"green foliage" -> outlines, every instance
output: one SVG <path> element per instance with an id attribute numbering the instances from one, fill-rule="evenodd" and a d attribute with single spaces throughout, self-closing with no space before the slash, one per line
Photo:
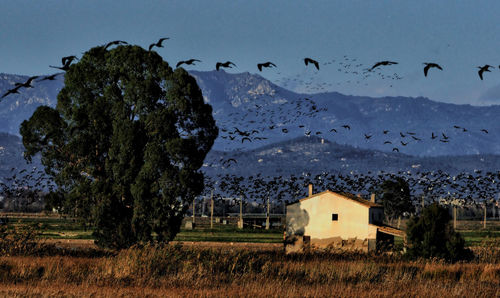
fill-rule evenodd
<path id="1" fill-rule="evenodd" d="M 407 224 L 408 255 L 411 257 L 440 258 L 451 261 L 455 261 L 463 259 L 469 259 L 472 255 L 471 251 L 465 248 L 465 241 L 460 234 L 454 231 L 450 223 L 451 218 L 446 208 L 442 207 L 436 203 L 425 208 L 421 216 L 417 217 L 412 217 Z"/>
<path id="2" fill-rule="evenodd" d="M 385 217 L 391 220 L 397 218 L 401 216 L 406 212 L 410 213 L 414 211 L 414 207 L 411 201 L 410 189 L 408 183 L 402 178 L 398 177 L 393 180 L 387 180 L 383 182 L 379 189 L 379 193 L 384 210 Z"/>
<path id="3" fill-rule="evenodd" d="M 94 225 L 97 243 L 103 247 L 118 248 L 127 247 L 138 241 L 152 241 L 152 231 L 157 234 L 157 241 L 171 241 L 179 230 L 186 204 L 203 190 L 203 175 L 199 170 L 218 133 L 210 106 L 204 103 L 201 92 L 194 78 L 181 68 L 174 70 L 154 51 L 147 51 L 137 46 L 120 46 L 108 51 L 102 47 L 95 47 L 86 52 L 78 63 L 72 65 L 65 75 L 65 85 L 58 95 L 57 108 L 39 107 L 30 119 L 23 122 L 20 129 L 28 160 L 39 152 L 48 173 L 52 176 L 65 199 L 55 198 L 59 208 Z"/>

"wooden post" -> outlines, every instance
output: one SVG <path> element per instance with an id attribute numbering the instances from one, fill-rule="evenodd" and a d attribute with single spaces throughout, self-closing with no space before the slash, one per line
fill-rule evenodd
<path id="1" fill-rule="evenodd" d="M 486 202 L 484 205 L 484 215 L 483 228 L 486 229 L 486 225 L 487 213 Z"/>
<path id="2" fill-rule="evenodd" d="M 192 221 L 194 225 L 195 222 L 195 197 L 193 200 L 193 220 Z"/>
<path id="3" fill-rule="evenodd" d="M 243 220 L 243 214 L 242 209 L 243 211 L 242 204 L 242 197 L 240 197 L 240 213 L 239 224 L 238 224 L 240 229 L 243 229 L 244 225 Z"/>
<path id="4" fill-rule="evenodd" d="M 458 229 L 457 228 L 457 209 L 455 204 L 453 207 L 453 222 L 454 230 Z"/>
<path id="5" fill-rule="evenodd" d="M 266 223 L 266 228 L 264 229 L 269 230 L 270 226 L 270 201 L 268 197 L 267 206 Z"/>
<path id="6" fill-rule="evenodd" d="M 211 211 L 210 224 L 210 228 L 213 229 L 213 220 L 214 206 L 213 193 L 213 189 L 211 192 Z"/>

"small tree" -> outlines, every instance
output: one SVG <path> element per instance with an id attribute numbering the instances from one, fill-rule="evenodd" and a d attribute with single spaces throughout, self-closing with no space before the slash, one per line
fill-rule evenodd
<path id="1" fill-rule="evenodd" d="M 385 217 L 390 220 L 398 219 L 398 228 L 399 228 L 401 216 L 406 212 L 410 213 L 414 211 L 414 207 L 411 201 L 410 189 L 408 183 L 402 178 L 398 177 L 393 180 L 387 180 L 383 182 L 380 188 L 381 198 L 382 204 L 384 208 Z"/>
<path id="2" fill-rule="evenodd" d="M 451 218 L 447 209 L 435 203 L 425 208 L 420 216 L 411 218 L 407 226 L 407 234 L 408 248 L 407 252 L 410 257 L 419 257 L 430 258 L 435 257 L 445 259 L 449 261 L 455 261 L 463 259 L 467 259 L 471 257 L 471 251 L 465 248 L 465 241 L 460 234 L 454 231 L 450 222 Z"/>

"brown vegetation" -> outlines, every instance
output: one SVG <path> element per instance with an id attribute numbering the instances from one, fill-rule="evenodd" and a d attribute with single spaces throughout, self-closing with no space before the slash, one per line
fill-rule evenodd
<path id="1" fill-rule="evenodd" d="M 136 247 L 106 256 L 89 251 L 84 257 L 54 255 L 42 257 L 26 256 L 0 257 L 0 296 L 211 296 L 406 296 L 463 296 L 492 297 L 500 295 L 500 260 L 498 250 L 494 250 L 487 256 L 489 264 L 478 258 L 475 262 L 448 264 L 438 260 L 426 261 L 405 261 L 402 257 L 393 255 L 378 256 L 365 254 L 330 252 L 285 255 L 280 251 L 249 251 L 245 249 L 184 247 L 171 245 Z"/>

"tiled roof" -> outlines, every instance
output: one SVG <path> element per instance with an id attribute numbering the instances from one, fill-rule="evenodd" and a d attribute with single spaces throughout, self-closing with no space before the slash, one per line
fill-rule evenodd
<path id="1" fill-rule="evenodd" d="M 340 192 L 333 192 L 329 190 L 319 193 L 313 194 L 312 196 L 300 199 L 297 201 L 287 204 L 289 205 L 294 204 L 298 202 L 316 197 L 322 195 L 326 193 L 329 193 L 341 196 L 345 198 L 356 202 L 368 207 L 382 207 L 382 205 L 366 200 L 350 193 Z"/>

